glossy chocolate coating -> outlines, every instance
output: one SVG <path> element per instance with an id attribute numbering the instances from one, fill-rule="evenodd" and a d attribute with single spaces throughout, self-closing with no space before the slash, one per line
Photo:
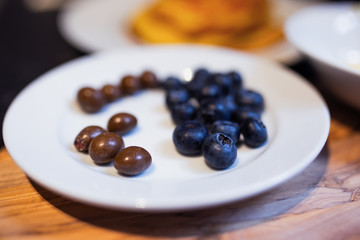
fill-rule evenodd
<path id="1" fill-rule="evenodd" d="M 159 82 L 157 76 L 151 71 L 144 71 L 141 75 L 139 79 L 141 87 L 144 88 L 154 88 L 158 86 L 159 86 Z"/>
<path id="2" fill-rule="evenodd" d="M 114 115 L 109 119 L 107 127 L 108 131 L 114 132 L 122 136 L 126 134 L 135 128 L 137 124 L 137 120 L 136 117 L 131 114 L 127 113 L 119 113 Z"/>
<path id="3" fill-rule="evenodd" d="M 140 88 L 140 84 L 139 79 L 135 77 L 130 75 L 126 75 L 121 79 L 120 86 L 119 85 L 121 93 L 128 95 L 132 95 L 136 93 Z"/>
<path id="4" fill-rule="evenodd" d="M 95 89 L 90 87 L 83 87 L 78 91 L 77 96 L 78 103 L 79 103 L 82 110 L 88 113 L 94 113 L 99 111 L 105 104 L 105 100 L 101 91 Z"/>
<path id="5" fill-rule="evenodd" d="M 115 133 L 111 132 L 104 132 L 99 135 L 92 140 L 89 147 L 89 153 L 90 157 L 94 160 L 95 163 L 100 164 L 105 164 L 111 162 L 118 152 L 122 150 L 124 147 L 124 142 L 122 138 L 122 137 Z"/>
<path id="6" fill-rule="evenodd" d="M 105 84 L 101 89 L 101 91 L 103 95 L 106 102 L 109 103 L 114 101 L 121 97 L 120 89 L 116 86 L 111 84 Z"/>
<path id="7" fill-rule="evenodd" d="M 115 158 L 114 159 L 114 166 L 118 171 L 120 173 L 127 175 L 137 175 L 143 172 L 147 169 L 148 169 L 152 162 L 152 158 L 149 152 L 147 151 L 143 148 L 135 146 L 131 146 L 126 148 L 125 148 L 117 154 Z"/>
<path id="8" fill-rule="evenodd" d="M 79 132 L 74 141 L 74 145 L 77 150 L 84 153 L 88 152 L 88 150 L 90 143 L 93 139 L 94 138 L 104 132 L 106 132 L 106 130 L 101 127 L 97 126 L 87 126 Z"/>

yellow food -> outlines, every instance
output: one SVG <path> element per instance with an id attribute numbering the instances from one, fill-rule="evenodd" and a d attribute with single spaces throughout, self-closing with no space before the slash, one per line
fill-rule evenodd
<path id="1" fill-rule="evenodd" d="M 138 38 L 146 42 L 153 43 L 195 43 L 219 45 L 243 49 L 248 49 L 262 47 L 270 44 L 279 40 L 282 36 L 281 26 L 271 23 L 270 18 L 270 10 L 267 0 L 159 0 L 148 8 L 141 12 L 132 19 L 132 31 Z"/>

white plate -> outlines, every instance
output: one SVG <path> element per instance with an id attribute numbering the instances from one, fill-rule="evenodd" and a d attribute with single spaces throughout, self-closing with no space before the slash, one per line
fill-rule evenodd
<path id="1" fill-rule="evenodd" d="M 244 199 L 272 188 L 297 174 L 313 161 L 322 148 L 328 136 L 330 121 L 328 110 L 323 100 L 314 88 L 299 76 L 271 62 L 238 52 L 217 48 L 185 45 L 181 46 L 152 46 L 121 49 L 95 54 L 72 61 L 56 68 L 37 79 L 21 92 L 11 105 L 5 117 L 3 130 L 6 147 L 11 156 L 31 179 L 60 194 L 84 202 L 105 207 L 144 211 L 171 211 L 206 207 Z M 216 171 L 207 167 L 202 157 L 183 157 L 175 151 L 172 141 L 172 134 L 174 126 L 164 105 L 164 93 L 160 90 L 144 92 L 109 105 L 102 112 L 90 115 L 81 112 L 75 100 L 76 92 L 84 85 L 100 87 L 106 83 L 117 83 L 122 75 L 129 74 L 139 74 L 145 69 L 151 69 L 161 77 L 172 75 L 181 76 L 198 67 L 206 67 L 212 71 L 222 71 L 237 70 L 243 74 L 246 87 L 261 91 L 266 101 L 266 111 L 263 118 L 269 133 L 269 141 L 265 146 L 255 150 L 242 147 L 238 149 L 238 159 L 230 169 L 223 171 Z M 83 127 L 94 124 L 106 127 L 107 120 L 115 113 L 124 111 L 130 112 L 138 118 L 138 130 L 124 138 L 125 144 L 142 146 L 150 152 L 153 158 L 153 164 L 147 171 L 137 177 L 125 177 L 117 174 L 113 166 L 96 166 L 87 155 L 79 153 L 73 148 L 73 139 Z"/>
<path id="2" fill-rule="evenodd" d="M 147 6 L 153 2 L 148 0 L 72 0 L 66 5 L 60 13 L 58 21 L 58 25 L 60 32 L 66 40 L 84 52 L 91 52 L 110 49 L 123 46 L 131 46 L 140 43 L 134 40 L 130 33 L 129 27 L 131 18 L 138 10 Z M 298 51 L 294 48 L 285 40 L 271 46 L 254 51 L 253 53 L 266 58 L 284 63 L 293 63 L 300 58 Z M 274 14 L 279 20 L 283 21 L 291 14 L 297 10 L 320 1 L 294 0 L 271 0 L 274 7 Z"/>

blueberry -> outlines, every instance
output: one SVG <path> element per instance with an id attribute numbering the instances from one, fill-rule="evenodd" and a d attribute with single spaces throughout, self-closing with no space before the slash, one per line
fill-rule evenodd
<path id="1" fill-rule="evenodd" d="M 201 154 L 201 147 L 205 138 L 207 137 L 208 131 L 204 125 L 198 121 L 194 120 L 192 121 L 187 121 L 183 123 L 178 125 L 175 129 L 173 133 L 173 142 L 177 151 L 183 155 L 192 156 Z"/>
<path id="2" fill-rule="evenodd" d="M 212 123 L 218 120 L 230 120 L 231 114 L 231 113 L 219 99 L 206 99 L 202 101 L 201 100 L 197 115 L 197 119 L 203 123 L 208 127 L 210 127 Z"/>
<path id="3" fill-rule="evenodd" d="M 195 98 L 199 98 L 198 97 L 200 93 L 200 91 L 203 87 L 205 83 L 200 81 L 191 81 L 187 82 L 185 86 L 189 93 L 190 93 L 191 97 Z"/>
<path id="4" fill-rule="evenodd" d="M 257 148 L 263 145 L 266 141 L 268 137 L 267 131 L 265 126 L 261 120 L 259 119 L 249 118 L 247 119 L 246 119 L 242 126 L 241 125 L 240 131 L 244 138 L 244 141 L 246 145 L 252 148 Z"/>
<path id="5" fill-rule="evenodd" d="M 170 112 L 171 112 L 171 116 L 174 123 L 176 124 L 180 124 L 184 122 L 189 120 L 193 120 L 196 118 L 197 108 L 197 107 L 193 101 L 189 101 L 182 103 L 173 105 Z"/>
<path id="6" fill-rule="evenodd" d="M 255 91 L 246 89 L 242 89 L 242 90 L 235 93 L 234 98 L 235 103 L 239 106 L 247 106 L 255 111 L 260 112 L 262 112 L 264 109 L 264 100 L 263 96 L 259 93 Z"/>
<path id="7" fill-rule="evenodd" d="M 247 106 L 241 106 L 243 107 L 238 107 L 232 114 L 231 119 L 234 123 L 235 122 L 241 127 L 245 120 L 249 118 L 261 119 L 261 113 L 259 112 L 254 111 L 251 107 Z"/>
<path id="8" fill-rule="evenodd" d="M 201 101 L 202 99 L 213 98 L 219 98 L 222 94 L 222 90 L 220 86 L 216 84 L 206 84 L 200 89 L 199 90 L 197 95 L 197 99 Z"/>
<path id="9" fill-rule="evenodd" d="M 240 137 L 240 128 L 238 124 L 234 122 L 222 120 L 218 120 L 213 123 L 210 129 L 210 133 L 222 133 L 232 138 L 236 145 Z"/>
<path id="10" fill-rule="evenodd" d="M 237 108 L 237 104 L 236 104 L 232 95 L 226 95 L 228 96 L 224 96 L 220 98 L 220 100 L 223 104 L 229 113 L 231 117 L 232 115 Z"/>
<path id="11" fill-rule="evenodd" d="M 239 90 L 243 88 L 243 81 L 242 77 L 239 72 L 235 71 L 232 71 L 227 74 L 231 79 L 232 81 L 232 88 L 238 91 Z"/>
<path id="12" fill-rule="evenodd" d="M 221 91 L 223 95 L 227 95 L 229 94 L 232 87 L 232 80 L 229 75 L 217 73 L 212 75 L 211 80 L 212 83 L 215 84 L 220 87 Z"/>
<path id="13" fill-rule="evenodd" d="M 190 81 L 186 83 L 186 87 L 193 98 L 198 98 L 200 91 L 205 85 L 210 75 L 210 73 L 205 69 L 203 68 L 199 68 L 201 69 L 196 70 L 193 77 Z"/>
<path id="14" fill-rule="evenodd" d="M 224 134 L 220 133 L 214 133 L 205 138 L 204 142 L 201 149 L 206 163 L 211 167 L 218 170 L 225 169 L 231 166 L 235 162 L 237 155 L 237 149 L 235 144 L 233 140 L 228 136 Z"/>
<path id="15" fill-rule="evenodd" d="M 184 87 L 184 85 L 182 81 L 178 78 L 173 76 L 169 76 L 171 77 L 166 78 L 164 82 L 163 81 L 162 86 L 165 90 L 176 89 Z"/>
<path id="16" fill-rule="evenodd" d="M 166 92 L 166 104 L 169 109 L 171 109 L 174 105 L 186 102 L 190 99 L 190 95 L 186 89 L 184 88 L 179 88 L 177 89 L 170 89 L 170 90 Z"/>
<path id="17" fill-rule="evenodd" d="M 194 75 L 192 81 L 201 81 L 205 82 L 210 76 L 211 75 L 207 69 L 205 68 L 201 68 L 197 69 L 194 73 Z"/>

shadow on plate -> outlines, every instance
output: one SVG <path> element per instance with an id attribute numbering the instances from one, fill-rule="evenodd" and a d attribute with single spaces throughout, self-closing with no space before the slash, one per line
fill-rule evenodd
<path id="1" fill-rule="evenodd" d="M 328 162 L 328 149 L 326 145 L 316 159 L 301 173 L 279 186 L 263 194 L 247 200 L 235 202 L 215 207 L 197 210 L 176 212 L 172 213 L 143 213 L 112 210 L 91 206 L 66 199 L 47 190 L 32 181 L 31 182 L 33 186 L 42 197 L 52 205 L 66 214 L 92 225 L 103 228 L 117 231 L 150 236 L 174 237 L 197 236 L 205 236 L 211 234 L 221 233 L 244 228 L 258 224 L 280 216 L 300 203 L 306 198 L 318 184 L 325 172 Z"/>

